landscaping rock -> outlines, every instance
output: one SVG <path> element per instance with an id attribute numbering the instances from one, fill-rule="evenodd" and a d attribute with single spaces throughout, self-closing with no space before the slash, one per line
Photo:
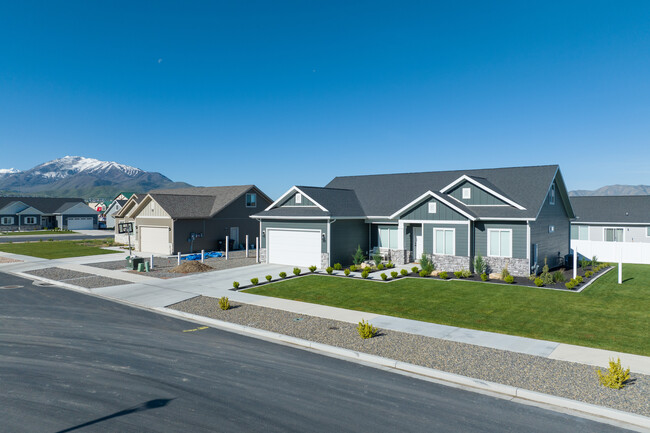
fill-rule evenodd
<path id="1" fill-rule="evenodd" d="M 186 261 L 168 271 L 174 273 L 182 273 L 184 274 L 202 272 L 208 272 L 214 269 L 212 267 L 198 261 Z"/>

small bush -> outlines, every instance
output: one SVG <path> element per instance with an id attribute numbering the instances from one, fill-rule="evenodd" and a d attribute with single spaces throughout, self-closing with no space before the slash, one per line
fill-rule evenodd
<path id="1" fill-rule="evenodd" d="M 370 324 L 364 320 L 363 320 L 357 325 L 357 330 L 359 334 L 362 339 L 368 339 L 373 337 L 378 333 L 378 329 L 374 327 Z"/>
<path id="2" fill-rule="evenodd" d="M 419 269 L 417 266 L 415 266 L 411 268 L 411 271 L 414 273 L 418 273 Z"/>
<path id="3" fill-rule="evenodd" d="M 380 276 L 383 281 L 386 281 L 388 277 L 385 273 L 381 273 Z"/>
<path id="4" fill-rule="evenodd" d="M 579 261 L 580 265 L 583 269 L 590 265 L 590 261 L 585 259 L 580 259 Z"/>
<path id="5" fill-rule="evenodd" d="M 423 270 L 420 271 L 419 274 L 420 277 L 426 277 L 430 275 L 430 273 L 427 273 L 427 271 L 423 269 Z"/>
<path id="6" fill-rule="evenodd" d="M 545 258 L 544 263 L 545 263 L 542 272 L 539 277 L 542 281 L 543 285 L 547 285 L 552 284 L 554 283 L 554 279 L 553 274 L 549 273 L 549 268 L 547 264 L 547 258 Z"/>
<path id="7" fill-rule="evenodd" d="M 530 281 L 534 281 L 537 277 L 538 276 L 534 273 L 531 273 L 528 278 Z"/>
<path id="8" fill-rule="evenodd" d="M 506 283 L 510 284 L 514 283 L 514 277 L 512 275 L 508 275 L 504 280 Z"/>
<path id="9" fill-rule="evenodd" d="M 353 263 L 357 266 L 361 264 L 365 259 L 366 258 L 359 244 L 357 249 L 352 257 Z"/>
<path id="10" fill-rule="evenodd" d="M 372 258 L 374 262 L 377 267 L 381 264 L 382 258 L 381 254 L 376 253 L 378 254 L 374 254 Z"/>
<path id="11" fill-rule="evenodd" d="M 462 271 L 454 271 L 454 276 L 458 279 L 459 279 L 463 278 L 462 273 Z"/>
<path id="12" fill-rule="evenodd" d="M 585 273 L 585 277 L 588 278 L 592 277 L 594 273 L 595 272 L 590 271 L 586 271 Z"/>
<path id="13" fill-rule="evenodd" d="M 581 276 L 576 276 L 575 281 L 579 284 L 583 283 L 583 277 Z"/>
<path id="14" fill-rule="evenodd" d="M 364 269 L 361 273 L 362 278 L 367 279 L 369 275 L 370 271 L 368 269 Z"/>
<path id="15" fill-rule="evenodd" d="M 467 269 L 463 269 L 462 271 L 461 269 L 461 277 L 464 278 L 468 278 L 472 276 L 472 272 L 471 271 Z"/>
<path id="16" fill-rule="evenodd" d="M 253 278 L 250 280 L 253 285 L 258 285 L 259 281 L 258 278 Z"/>
<path id="17" fill-rule="evenodd" d="M 293 270 L 293 274 L 297 276 L 300 275 L 301 271 L 301 269 L 297 267 L 296 266 Z"/>
<path id="18" fill-rule="evenodd" d="M 342 265 L 339 263 L 335 263 L 333 268 L 335 269 L 333 270 L 340 270 L 342 269 Z"/>
<path id="19" fill-rule="evenodd" d="M 357 271 L 357 266 L 355 265 L 351 265 L 349 268 L 349 270 L 353 272 Z"/>
<path id="20" fill-rule="evenodd" d="M 571 280 L 567 282 L 566 281 L 565 285 L 567 289 L 571 290 L 575 287 L 575 283 L 574 280 Z"/>
<path id="21" fill-rule="evenodd" d="M 427 255 L 423 253 L 421 258 L 420 261 L 420 265 L 421 269 L 425 271 L 430 275 L 435 269 L 435 265 L 432 260 L 429 259 Z"/>
<path id="22" fill-rule="evenodd" d="M 233 287 L 234 289 L 238 289 L 240 285 L 240 283 L 236 281 L 233 282 Z"/>
<path id="23" fill-rule="evenodd" d="M 384 265 L 380 263 L 377 266 L 377 270 L 381 270 L 380 271 L 384 269 Z"/>
<path id="24" fill-rule="evenodd" d="M 554 283 L 559 283 L 567 281 L 563 271 L 562 270 L 558 270 L 553 273 L 553 279 Z"/>
<path id="25" fill-rule="evenodd" d="M 280 272 L 279 275 L 280 278 L 285 279 L 287 275 L 286 272 Z"/>
<path id="26" fill-rule="evenodd" d="M 621 364 L 620 358 L 619 357 L 615 363 L 613 359 L 610 359 L 609 364 L 609 369 L 607 374 L 603 374 L 599 368 L 597 371 L 599 381 L 602 385 L 614 389 L 620 389 L 624 387 L 626 383 L 630 378 L 630 368 L 624 370 Z"/>
<path id="27" fill-rule="evenodd" d="M 265 278 L 268 281 L 266 282 L 271 282 L 272 278 L 272 276 L 270 275 L 266 275 Z"/>
<path id="28" fill-rule="evenodd" d="M 228 298 L 224 296 L 218 299 L 218 303 L 221 310 L 227 310 L 231 308 L 231 306 Z"/>
<path id="29" fill-rule="evenodd" d="M 394 279 L 398 277 L 399 273 L 398 275 L 398 272 L 394 271 L 391 272 L 391 277 Z"/>
<path id="30" fill-rule="evenodd" d="M 350 269 L 347 268 L 344 270 L 344 274 L 345 276 L 349 276 L 350 274 Z"/>
<path id="31" fill-rule="evenodd" d="M 538 278 L 535 279 L 534 282 L 537 287 L 541 287 L 544 286 L 544 282 L 543 279 L 538 277 Z"/>
<path id="32" fill-rule="evenodd" d="M 474 271 L 477 273 L 481 274 L 486 273 L 487 269 L 487 264 L 483 258 L 480 254 L 476 254 L 478 255 L 474 258 Z"/>
<path id="33" fill-rule="evenodd" d="M 501 274 L 501 279 L 504 280 L 505 280 L 506 277 L 510 275 L 510 274 L 507 267 L 508 266 L 506 262 L 506 266 L 502 269 Z"/>
<path id="34" fill-rule="evenodd" d="M 393 268 L 396 266 L 391 262 L 393 261 L 389 261 L 386 265 L 386 268 L 389 269 Z"/>
<path id="35" fill-rule="evenodd" d="M 308 268 L 310 271 L 310 272 L 314 273 L 317 269 L 317 266 L 313 265 Z"/>
<path id="36" fill-rule="evenodd" d="M 408 271 L 405 269 L 401 269 L 400 272 L 401 275 L 404 276 L 408 275 Z"/>
<path id="37" fill-rule="evenodd" d="M 597 259 L 598 259 L 596 255 L 595 254 L 592 258 L 591 262 L 591 266 L 598 266 L 599 264 Z"/>
<path id="38" fill-rule="evenodd" d="M 438 274 L 438 275 L 441 279 L 445 280 L 448 279 L 448 275 L 447 272 L 443 271 Z"/>
<path id="39" fill-rule="evenodd" d="M 486 273 L 482 273 L 480 276 L 481 280 L 485 282 L 486 281 L 487 281 L 489 277 L 488 276 Z"/>
<path id="40" fill-rule="evenodd" d="M 330 274 L 330 276 L 333 272 L 334 268 L 332 267 L 327 267 L 326 270 L 327 274 Z"/>

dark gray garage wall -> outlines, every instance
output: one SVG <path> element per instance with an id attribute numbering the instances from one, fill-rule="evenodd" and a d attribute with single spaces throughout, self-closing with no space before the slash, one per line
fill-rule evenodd
<path id="1" fill-rule="evenodd" d="M 268 220 L 262 222 L 262 230 L 277 228 L 284 229 L 294 229 L 298 230 L 302 229 L 315 230 L 321 230 L 322 233 L 327 233 L 327 221 L 325 220 L 310 221 L 292 220 L 286 220 L 278 221 Z M 320 243 L 322 244 L 321 253 L 327 253 L 327 241 Z M 262 236 L 261 247 L 259 248 L 266 248 L 266 236 Z"/>
<path id="2" fill-rule="evenodd" d="M 359 244 L 364 252 L 367 250 L 368 242 L 368 225 L 362 220 L 338 220 L 331 224 L 330 233 L 331 265 L 341 263 L 344 267 L 352 263 L 352 257 Z"/>
<path id="3" fill-rule="evenodd" d="M 541 268 L 544 264 L 544 258 L 548 258 L 548 266 L 553 267 L 559 265 L 558 260 L 558 251 L 561 258 L 569 253 L 570 245 L 570 221 L 566 210 L 561 199 L 558 194 L 554 205 L 550 205 L 548 195 L 536 221 L 530 223 L 531 233 L 531 244 L 538 244 L 538 263 Z M 554 232 L 550 233 L 548 227 L 554 225 Z M 555 188 L 559 191 L 559 187 Z"/>

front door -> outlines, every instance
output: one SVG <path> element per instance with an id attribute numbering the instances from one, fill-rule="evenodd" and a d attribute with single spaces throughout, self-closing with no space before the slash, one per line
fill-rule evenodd
<path id="1" fill-rule="evenodd" d="M 423 240 L 422 227 L 413 227 L 414 245 L 414 262 L 420 259 L 423 253 Z"/>
<path id="2" fill-rule="evenodd" d="M 239 227 L 230 227 L 230 233 L 229 238 L 233 245 L 233 249 L 238 249 L 239 247 Z"/>

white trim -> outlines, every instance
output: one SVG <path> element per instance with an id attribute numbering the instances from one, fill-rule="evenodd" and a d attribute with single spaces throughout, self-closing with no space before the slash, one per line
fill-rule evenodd
<path id="1" fill-rule="evenodd" d="M 362 218 L 369 219 L 391 219 L 391 217 L 389 216 L 366 216 Z"/>
<path id="2" fill-rule="evenodd" d="M 294 202 L 297 204 L 302 204 L 302 193 L 298 193 L 294 194 Z"/>
<path id="3" fill-rule="evenodd" d="M 23 219 L 23 224 L 26 225 L 37 225 L 37 221 L 35 216 L 25 216 Z"/>
<path id="4" fill-rule="evenodd" d="M 530 223 L 527 222 L 527 246 L 526 259 L 528 259 L 529 260 L 529 264 L 530 266 L 530 259 L 531 239 L 531 232 Z"/>
<path id="5" fill-rule="evenodd" d="M 283 220 L 329 220 L 331 216 L 327 215 L 322 216 L 295 216 L 291 217 L 287 216 L 249 216 L 250 218 L 264 220 L 270 219 Z M 339 219 L 346 219 L 344 218 L 336 218 Z"/>
<path id="6" fill-rule="evenodd" d="M 293 186 L 284 194 L 278 199 L 265 209 L 263 210 L 267 211 L 272 209 L 292 192 L 294 191 L 301 194 L 312 202 L 317 207 L 326 212 L 330 212 L 307 194 L 306 194 L 296 186 Z"/>
<path id="7" fill-rule="evenodd" d="M 402 221 L 406 224 L 450 224 L 465 225 L 469 225 L 470 221 L 468 220 L 461 221 L 453 220 L 400 220 L 398 221 Z M 377 223 L 380 224 L 384 224 L 382 223 Z"/>
<path id="8" fill-rule="evenodd" d="M 513 229 L 505 229 L 487 228 L 487 246 L 486 251 L 488 257 L 492 257 L 513 258 Z M 491 232 L 496 232 L 494 231 L 500 232 L 505 231 L 510 232 L 510 256 L 498 255 L 490 255 L 490 248 Z M 501 253 L 501 245 L 499 249 L 500 249 L 499 253 Z"/>
<path id="9" fill-rule="evenodd" d="M 496 204 L 490 205 L 472 204 L 465 204 L 465 206 L 470 207 L 513 207 L 507 204 Z"/>
<path id="10" fill-rule="evenodd" d="M 479 218 L 479 221 L 523 221 L 527 222 L 530 221 L 535 221 L 535 219 L 533 218 L 508 218 L 491 217 L 487 218 Z"/>
<path id="11" fill-rule="evenodd" d="M 472 196 L 471 192 L 471 188 L 467 187 L 463 187 L 461 191 L 461 198 L 464 200 L 470 200 Z"/>
<path id="12" fill-rule="evenodd" d="M 432 253 L 435 255 L 456 256 L 455 240 L 456 242 L 456 229 L 454 228 L 450 228 L 446 227 L 448 228 L 433 228 L 433 248 Z M 436 231 L 452 231 L 453 235 L 452 246 L 452 252 L 451 254 L 443 253 L 437 253 L 436 250 Z M 445 243 L 444 247 L 446 247 L 446 235 L 445 238 Z"/>
<path id="13" fill-rule="evenodd" d="M 623 240 L 619 242 L 626 242 L 626 234 L 625 236 L 626 231 L 625 228 L 621 227 L 602 227 L 602 235 L 603 242 L 607 242 L 616 243 L 620 241 L 607 241 L 606 238 L 605 233 L 606 229 L 622 230 L 623 234 Z"/>
<path id="14" fill-rule="evenodd" d="M 646 237 L 650 238 L 650 226 L 647 226 L 646 229 Z"/>
<path id="15" fill-rule="evenodd" d="M 467 255 L 470 259 L 470 263 L 471 261 L 472 254 L 471 251 L 471 243 L 472 235 L 471 237 L 472 223 L 468 224 L 468 246 Z"/>
<path id="16" fill-rule="evenodd" d="M 327 244 L 326 248 L 328 256 L 328 267 L 331 266 L 331 246 L 330 242 L 331 236 L 331 225 L 333 221 L 329 220 L 327 223 L 327 235 L 326 233 L 327 238 L 326 242 Z M 322 244 L 322 240 L 321 238 L 321 242 Z M 321 236 L 322 238 L 322 233 Z M 321 249 L 322 251 L 322 246 Z"/>
<path id="17" fill-rule="evenodd" d="M 281 207 L 284 208 L 317 208 L 317 206 L 315 205 L 302 205 L 298 206 L 294 205 L 285 205 Z"/>
<path id="18" fill-rule="evenodd" d="M 581 222 L 575 221 L 571 221 L 571 225 L 580 225 L 603 226 L 614 226 L 618 225 L 623 226 L 647 226 L 650 224 L 647 222 L 636 223 L 624 222 L 595 222 L 579 221 Z"/>
<path id="19" fill-rule="evenodd" d="M 2 216 L 0 220 L 0 225 L 14 225 L 15 217 L 13 216 Z M 10 218 L 10 222 L 6 222 L 6 220 L 9 220 Z"/>
<path id="20" fill-rule="evenodd" d="M 172 219 L 171 217 L 167 216 L 137 216 L 133 219 L 137 219 L 136 220 L 140 218 L 141 219 Z"/>
<path id="21" fill-rule="evenodd" d="M 389 232 L 388 247 L 382 246 L 380 248 L 379 244 L 381 243 L 381 231 L 382 227 L 377 226 L 377 247 L 382 249 L 384 250 L 388 250 L 393 249 L 390 245 L 392 237 L 390 233 L 393 229 L 396 233 L 397 237 L 397 245 L 395 249 L 399 249 L 399 225 L 396 227 L 394 227 L 394 223 L 388 226 L 390 227 L 384 228 L 389 230 Z"/>
<path id="22" fill-rule="evenodd" d="M 404 250 L 404 242 L 405 226 L 404 221 L 399 220 L 398 225 L 398 234 L 397 249 L 400 250 Z"/>
<path id="23" fill-rule="evenodd" d="M 429 190 L 399 210 L 388 218 L 393 219 L 418 204 L 422 201 L 428 197 L 432 197 L 446 205 L 467 218 L 472 221 L 476 219 L 476 218 L 457 207 L 440 196 L 434 192 Z"/>
<path id="24" fill-rule="evenodd" d="M 397 222 L 393 221 L 390 221 L 386 222 L 370 222 L 366 224 L 384 225 L 399 225 L 399 221 Z"/>
<path id="25" fill-rule="evenodd" d="M 436 214 L 437 212 L 437 202 L 433 201 L 434 202 L 428 202 L 428 209 L 427 209 L 429 214 Z"/>
<path id="26" fill-rule="evenodd" d="M 445 187 L 440 190 L 440 193 L 446 193 L 447 191 L 463 181 L 467 181 L 471 183 L 477 187 L 487 192 L 496 197 L 520 210 L 526 210 L 525 208 L 512 200 L 492 190 L 486 186 L 475 180 L 467 175 L 463 175 Z"/>

